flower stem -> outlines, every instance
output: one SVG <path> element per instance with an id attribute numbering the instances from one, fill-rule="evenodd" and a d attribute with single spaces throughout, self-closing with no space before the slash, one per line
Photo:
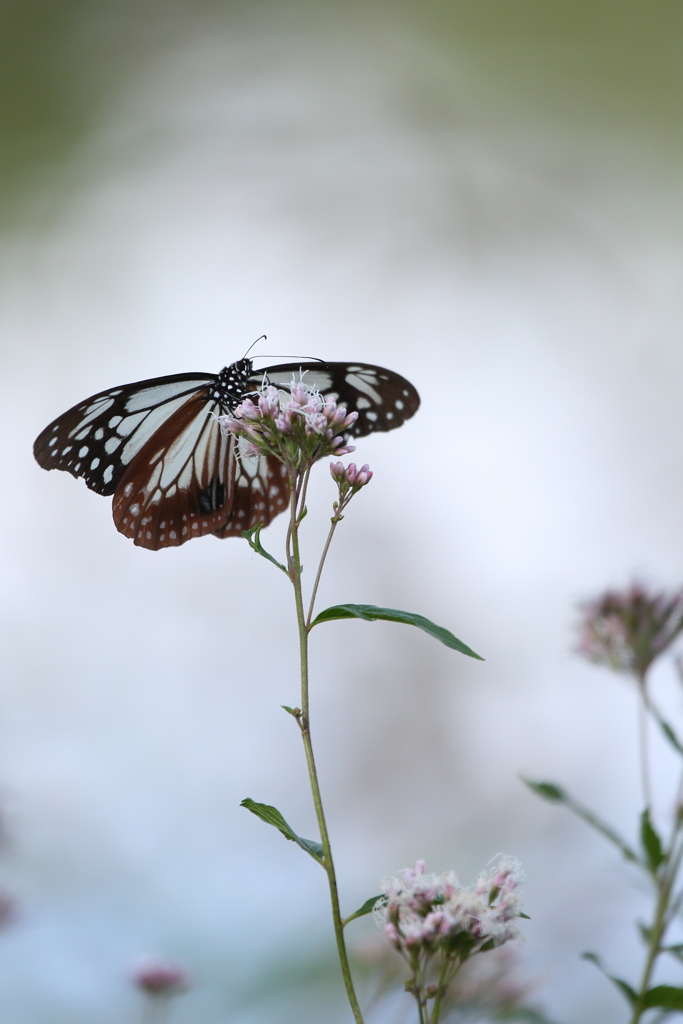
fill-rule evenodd
<path id="1" fill-rule="evenodd" d="M 309 681 L 308 628 L 305 615 L 302 587 L 299 539 L 299 523 L 303 508 L 299 508 L 299 495 L 305 499 L 305 483 L 302 492 L 292 487 L 287 558 L 294 590 L 299 638 L 301 676 L 301 715 L 299 721 L 308 769 L 310 785 L 323 848 L 323 867 L 327 872 L 335 936 L 343 979 L 356 1024 L 365 1024 L 354 987 L 343 931 L 336 876 L 315 762 L 310 729 L 309 698 Z"/>
<path id="2" fill-rule="evenodd" d="M 309 629 L 312 620 L 315 601 L 319 584 L 327 554 L 337 526 L 339 521 L 337 518 L 332 518 L 331 525 L 321 557 L 318 568 L 311 596 L 308 613 L 306 621 L 306 628 Z"/>
<path id="3" fill-rule="evenodd" d="M 440 1013 L 442 998 L 446 991 L 446 977 L 449 966 L 449 960 L 444 957 L 444 962 L 439 976 L 436 995 L 430 1024 L 438 1024 Z"/>
<path id="4" fill-rule="evenodd" d="M 679 842 L 683 820 L 677 808 L 668 849 L 655 881 L 657 892 L 657 900 L 654 918 L 649 934 L 649 948 L 640 986 L 634 1006 L 630 1024 L 638 1024 L 647 1008 L 643 1005 L 649 987 L 657 958 L 661 950 L 666 930 L 676 909 L 676 901 L 671 906 L 671 897 L 678 875 L 683 857 L 683 842 Z"/>
<path id="5" fill-rule="evenodd" d="M 649 811 L 652 804 L 649 765 L 648 722 L 648 706 L 647 683 L 644 675 L 639 678 L 639 689 L 641 699 L 639 705 L 639 740 L 641 780 L 644 804 Z"/>

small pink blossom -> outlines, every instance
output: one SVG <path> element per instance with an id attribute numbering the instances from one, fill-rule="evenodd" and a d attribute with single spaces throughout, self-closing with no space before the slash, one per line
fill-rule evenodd
<path id="1" fill-rule="evenodd" d="M 592 662 L 610 667 L 616 671 L 632 675 L 641 681 L 654 660 L 670 646 L 683 630 L 683 590 L 668 594 L 664 592 L 650 592 L 641 584 L 636 582 L 624 591 L 608 591 L 593 601 L 584 602 L 580 607 L 582 615 L 577 652 Z"/>
<path id="2" fill-rule="evenodd" d="M 131 972 L 131 979 L 138 988 L 152 996 L 171 996 L 184 991 L 191 985 L 188 973 L 175 962 L 168 960 L 149 960 L 142 963 Z"/>

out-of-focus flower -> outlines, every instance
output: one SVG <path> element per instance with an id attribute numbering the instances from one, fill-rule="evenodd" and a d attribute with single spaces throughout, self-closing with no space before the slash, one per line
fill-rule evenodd
<path id="1" fill-rule="evenodd" d="M 452 872 L 439 875 L 425 874 L 424 862 L 418 860 L 415 869 L 405 869 L 382 882 L 384 897 L 375 907 L 375 919 L 391 944 L 415 969 L 421 959 L 440 953 L 448 960 L 463 962 L 476 952 L 501 945 L 519 934 L 515 922 L 521 913 L 521 901 L 517 890 L 523 879 L 521 867 L 514 858 L 501 857 L 493 870 L 480 873 L 474 887 L 462 887 Z"/>
<path id="2" fill-rule="evenodd" d="M 449 1024 L 471 1024 L 475 1021 L 494 1021 L 510 1019 L 536 1019 L 532 1003 L 536 986 L 524 973 L 516 943 L 508 943 L 482 956 L 475 956 L 460 967 L 452 980 L 442 1001 L 441 1018 Z M 393 995 L 403 980 L 399 981 L 402 972 L 401 959 L 395 955 L 395 950 L 377 934 L 356 932 L 353 941 L 354 959 L 375 986 L 373 1005 L 377 1004 L 377 1018 L 392 1020 Z M 536 1016 L 541 1019 L 540 1011 Z"/>
<path id="3" fill-rule="evenodd" d="M 238 437 L 241 443 L 240 451 L 245 455 L 264 454 L 273 455 L 294 470 L 327 456 L 348 454 L 356 449 L 345 443 L 344 434 L 359 416 L 356 411 L 347 414 L 346 408 L 338 405 L 332 398 L 325 398 L 316 390 L 307 386 L 305 382 L 293 380 L 290 386 L 290 397 L 270 384 L 254 393 L 254 399 L 246 398 L 235 409 L 233 415 L 220 416 L 219 421 L 223 430 Z"/>
<path id="4" fill-rule="evenodd" d="M 16 898 L 6 890 L 0 889 L 0 928 L 3 928 L 16 922 L 19 916 L 19 908 Z"/>
<path id="5" fill-rule="evenodd" d="M 582 615 L 578 653 L 592 662 L 610 667 L 616 671 L 632 675 L 641 682 L 654 660 L 668 648 L 683 630 L 683 590 L 672 593 L 649 591 L 641 584 L 636 582 L 624 591 L 608 591 L 596 599 L 579 605 Z"/>
<path id="6" fill-rule="evenodd" d="M 190 978 L 188 972 L 178 964 L 170 960 L 148 959 L 137 965 L 131 972 L 131 980 L 140 990 L 153 997 L 169 997 L 187 990 L 190 986 Z"/>

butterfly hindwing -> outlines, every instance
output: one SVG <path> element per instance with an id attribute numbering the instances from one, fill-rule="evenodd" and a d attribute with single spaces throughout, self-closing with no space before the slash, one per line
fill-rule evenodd
<path id="1" fill-rule="evenodd" d="M 185 374 L 143 381 L 104 391 L 78 404 L 50 424 L 39 436 L 34 445 L 34 457 L 43 468 L 65 470 L 77 477 L 82 477 L 89 488 L 103 495 L 113 494 L 127 467 L 154 432 L 187 401 L 189 396 L 216 378 L 211 375 Z"/>
<path id="2" fill-rule="evenodd" d="M 233 499 L 228 519 L 223 527 L 215 531 L 217 537 L 241 536 L 244 530 L 250 529 L 259 522 L 266 526 L 279 514 L 287 508 L 290 496 L 290 489 L 285 466 L 273 456 L 251 456 L 239 455 L 235 461 Z"/>
<path id="3" fill-rule="evenodd" d="M 400 426 L 417 411 L 420 401 L 418 393 L 411 383 L 398 374 L 385 368 L 368 364 L 331 362 L 332 363 L 307 362 L 269 367 L 258 376 L 259 383 L 265 378 L 276 387 L 286 387 L 301 376 L 307 385 L 315 388 L 325 396 L 332 396 L 349 411 L 358 411 L 358 418 L 346 433 L 350 436 L 359 437 L 378 431 L 386 432 Z"/>
<path id="4" fill-rule="evenodd" d="M 192 538 L 212 533 L 224 525 L 232 509 L 235 472 L 235 440 L 222 432 L 217 417 L 221 407 L 211 398 L 208 386 L 185 402 L 149 439 L 121 478 L 113 500 L 113 515 L 117 529 L 140 546 L 155 549 L 168 546 L 177 546 Z"/>

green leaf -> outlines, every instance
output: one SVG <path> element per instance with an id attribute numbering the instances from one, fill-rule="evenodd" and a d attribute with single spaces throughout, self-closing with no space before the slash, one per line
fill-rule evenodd
<path id="1" fill-rule="evenodd" d="M 257 523 L 254 527 L 248 530 L 242 531 L 242 536 L 246 539 L 253 550 L 276 566 L 289 576 L 289 572 L 285 566 L 279 562 L 262 547 L 260 539 L 260 533 L 264 526 L 264 523 Z"/>
<path id="2" fill-rule="evenodd" d="M 444 628 L 437 625 L 421 615 L 388 608 L 383 608 L 372 605 L 345 604 L 328 608 L 318 614 L 311 624 L 313 626 L 323 622 L 342 619 L 358 618 L 367 621 L 383 620 L 412 625 L 424 631 L 447 646 L 477 660 L 485 660 Z"/>
<path id="3" fill-rule="evenodd" d="M 240 806 L 245 807 L 263 821 L 277 828 L 287 839 L 296 843 L 319 863 L 324 866 L 323 846 L 315 841 L 304 839 L 296 834 L 276 808 L 270 805 L 262 804 L 247 798 L 241 802 Z"/>
<path id="4" fill-rule="evenodd" d="M 535 782 L 520 775 L 521 780 L 536 794 L 552 802 L 561 803 L 619 848 L 625 858 L 642 866 L 646 866 L 638 855 L 618 834 L 612 827 L 603 821 L 591 811 L 575 800 L 561 787 L 549 782 Z"/>
<path id="5" fill-rule="evenodd" d="M 629 1003 L 630 1007 L 634 1005 L 638 997 L 634 989 L 626 982 L 608 973 L 604 967 L 599 957 L 595 953 L 586 952 L 580 955 L 585 960 L 594 963 L 598 968 L 621 992 Z"/>
<path id="6" fill-rule="evenodd" d="M 521 778 L 525 785 L 538 795 L 551 802 L 560 802 L 564 803 L 567 799 L 567 795 L 563 789 L 555 784 L 547 782 L 535 782 L 524 777 Z"/>
<path id="7" fill-rule="evenodd" d="M 650 989 L 645 993 L 642 1004 L 644 1008 L 663 1008 L 675 1010 L 683 1010 L 683 988 L 666 985 L 659 985 Z"/>
<path id="8" fill-rule="evenodd" d="M 353 920 L 371 913 L 373 910 L 378 900 L 382 899 L 383 893 L 370 898 L 355 912 L 343 920 L 342 925 L 344 927 Z"/>
<path id="9" fill-rule="evenodd" d="M 649 811 L 647 808 L 641 813 L 641 843 L 646 855 L 647 863 L 650 870 L 653 875 L 655 874 L 664 859 L 664 855 L 660 838 L 650 822 Z"/>
<path id="10" fill-rule="evenodd" d="M 647 704 L 648 709 L 657 722 L 665 737 L 672 746 L 679 754 L 683 755 L 683 746 L 677 736 L 673 729 L 669 724 L 662 716 L 658 709 L 649 700 Z"/>
<path id="11" fill-rule="evenodd" d="M 683 944 L 675 944 L 673 945 L 665 946 L 661 947 L 663 952 L 667 952 L 676 957 L 679 961 L 683 961 Z"/>

